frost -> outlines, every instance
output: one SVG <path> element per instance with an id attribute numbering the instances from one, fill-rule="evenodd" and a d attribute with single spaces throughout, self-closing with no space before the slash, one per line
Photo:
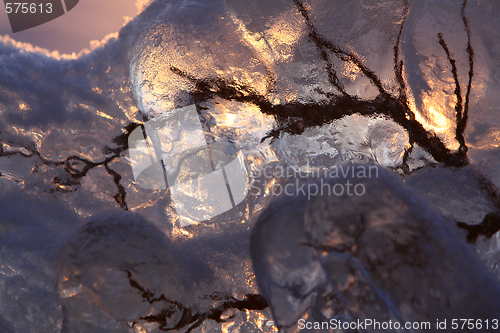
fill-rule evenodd
<path id="1" fill-rule="evenodd" d="M 365 195 L 317 195 L 310 198 L 302 193 L 289 197 L 284 196 L 270 204 L 258 219 L 251 238 L 251 254 L 259 287 L 270 304 L 277 327 L 286 331 L 297 331 L 300 317 L 309 322 L 328 322 L 332 318 L 348 322 L 363 322 L 367 319 L 380 322 L 399 322 L 401 326 L 406 322 L 430 322 L 434 326 L 436 318 L 452 320 L 457 315 L 473 314 L 478 318 L 497 318 L 500 287 L 495 276 L 483 266 L 473 249 L 457 236 L 452 224 L 437 213 L 395 175 L 380 167 L 378 176 L 370 178 L 345 177 L 326 179 L 328 185 L 336 186 L 347 181 L 366 187 Z M 378 331 L 374 326 L 367 326 L 366 332 Z M 387 330 L 396 333 L 399 329 Z M 318 186 L 324 187 L 323 181 Z"/>
<path id="2" fill-rule="evenodd" d="M 420 195 L 426 197 L 440 214 L 427 216 L 428 206 L 416 213 L 438 233 L 429 235 L 432 266 L 441 269 L 445 278 L 461 267 L 467 280 L 477 267 L 468 250 L 448 238 L 428 218 L 459 226 L 458 237 L 474 243 L 483 260 L 498 274 L 500 217 L 499 174 L 500 119 L 498 115 L 500 74 L 500 7 L 497 2 L 463 1 L 283 1 L 210 1 L 159 0 L 139 2 L 147 6 L 116 35 L 89 52 L 63 58 L 2 37 L 0 41 L 0 324 L 5 332 L 155 332 L 175 327 L 175 331 L 220 332 L 274 331 L 272 321 L 286 326 L 306 312 L 319 318 L 347 318 L 346 305 L 358 316 L 372 311 L 383 316 L 405 316 L 399 294 L 386 286 L 373 287 L 365 281 L 387 282 L 383 276 L 362 280 L 363 270 L 377 269 L 390 262 L 359 259 L 354 281 L 382 310 L 357 302 L 355 296 L 346 291 L 344 304 L 333 290 L 350 282 L 345 257 L 328 254 L 321 262 L 294 241 L 281 239 L 291 235 L 307 243 L 299 215 L 306 203 L 296 198 L 282 205 L 289 207 L 264 236 L 273 256 L 288 248 L 297 260 L 263 264 L 258 257 L 255 271 L 274 273 L 257 286 L 249 250 L 249 233 L 259 216 L 273 200 L 273 187 L 291 184 L 287 177 L 265 177 L 263 170 L 273 171 L 291 167 L 310 181 L 310 174 L 358 163 L 374 163 L 396 172 Z M 128 142 L 131 134 L 149 121 L 194 103 L 206 142 L 223 141 L 239 149 L 253 187 L 248 196 L 232 210 L 203 222 L 182 228 L 169 188 L 144 189 L 137 184 Z M 382 207 L 411 208 L 411 195 L 402 190 L 402 204 L 395 193 L 402 184 L 394 182 Z M 365 254 L 390 255 L 396 263 L 413 256 L 398 255 L 385 243 L 377 247 L 368 241 Z M 182 272 L 168 283 L 169 272 L 161 275 L 149 266 L 154 258 L 161 265 L 173 265 Z M 111 225 L 112 232 L 97 228 L 93 234 L 87 228 L 97 222 Z M 459 261 L 455 268 L 433 263 L 440 258 L 449 264 Z M 450 255 L 451 248 L 464 253 L 464 257 Z M 481 281 L 469 284 L 472 291 L 483 285 Z M 430 300 L 431 293 L 422 293 L 421 300 Z M 442 292 L 451 296 L 451 289 L 454 282 Z M 295 294 L 291 296 L 289 286 L 296 284 Z M 332 270 L 335 260 L 342 269 Z M 425 318 L 423 309 L 414 311 Z M 170 246 L 174 254 L 163 253 Z M 132 272 L 134 264 L 143 267 Z M 481 298 L 485 289 L 476 291 Z"/>

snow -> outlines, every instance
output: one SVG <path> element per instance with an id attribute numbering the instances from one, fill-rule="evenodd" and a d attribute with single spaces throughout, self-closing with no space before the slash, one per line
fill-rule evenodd
<path id="1" fill-rule="evenodd" d="M 0 324 L 2 332 L 156 332 L 162 327 L 168 306 L 173 306 L 168 325 L 182 324 L 175 330 L 204 332 L 269 331 L 271 319 L 287 326 L 308 311 L 316 317 L 369 316 L 370 307 L 342 312 L 358 301 L 347 292 L 344 303 L 331 296 L 343 273 L 330 269 L 335 261 L 343 268 L 347 257 L 327 255 L 319 261 L 297 240 L 303 238 L 300 216 L 308 204 L 299 198 L 286 198 L 273 206 L 273 187 L 294 184 L 294 179 L 267 177 L 262 171 L 289 168 L 302 173 L 305 182 L 312 178 L 307 173 L 359 163 L 375 163 L 396 173 L 414 190 L 404 189 L 395 179 L 379 186 L 403 195 L 401 208 L 394 204 L 394 194 L 388 199 L 399 213 L 423 195 L 431 202 L 420 213 L 431 229 L 429 257 L 453 264 L 458 257 L 460 266 L 449 268 L 432 263 L 453 281 L 455 269 L 475 270 L 488 286 L 491 281 L 466 246 L 446 233 L 461 221 L 457 239 L 474 238 L 481 259 L 498 274 L 499 248 L 495 223 L 500 217 L 499 187 L 500 79 L 500 7 L 496 2 L 458 1 L 289 1 L 153 1 L 115 36 L 73 59 L 58 56 L 0 37 Z M 169 190 L 137 187 L 128 146 L 129 134 L 157 116 L 195 103 L 206 140 L 229 142 L 238 149 L 248 172 L 248 182 L 257 188 L 231 210 L 202 223 L 182 227 Z M 398 293 L 384 285 L 366 289 L 384 310 L 379 315 L 409 318 Z M 249 250 L 250 231 L 261 213 L 273 220 L 261 241 L 268 240 L 262 250 Z M 155 296 L 175 301 L 142 302 L 142 292 L 131 285 L 131 279 Z M 180 274 L 160 273 L 150 261 L 156 258 L 159 263 L 176 267 Z M 111 225 L 114 231 L 88 233 L 88 225 Z M 465 273 L 463 282 L 481 295 L 480 284 Z M 382 246 L 380 256 L 387 250 L 396 262 L 407 258 Z M 298 258 L 292 263 L 282 256 L 286 248 Z M 122 267 L 138 264 L 143 268 L 129 274 Z M 461 285 L 454 282 L 443 290 L 447 296 Z M 358 278 L 369 263 L 359 258 Z M 273 263 L 262 258 L 265 252 L 278 257 Z M 189 320 L 179 320 L 181 311 L 190 312 Z M 374 284 L 388 281 L 381 277 L 371 277 Z M 290 298 L 292 284 L 297 283 L 296 293 Z M 86 241 L 92 254 L 84 254 Z M 290 210 L 272 211 L 281 205 Z M 377 247 L 368 241 L 367 250 Z M 453 255 L 452 248 L 465 256 Z M 259 294 L 266 296 L 268 308 Z"/>

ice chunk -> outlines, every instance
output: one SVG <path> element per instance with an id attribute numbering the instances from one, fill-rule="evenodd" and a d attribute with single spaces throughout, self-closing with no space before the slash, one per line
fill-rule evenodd
<path id="1" fill-rule="evenodd" d="M 127 331 L 146 317 L 161 310 L 168 312 L 166 327 L 173 328 L 182 319 L 184 308 L 192 303 L 192 293 L 182 280 L 184 273 L 177 263 L 170 244 L 163 234 L 141 218 L 131 213 L 114 213 L 95 218 L 81 229 L 62 249 L 58 257 L 57 284 L 56 290 L 63 304 L 64 319 L 63 332 L 88 332 L 91 328 L 96 331 L 105 331 L 120 332 Z"/>
<path id="2" fill-rule="evenodd" d="M 303 191 L 322 188 L 323 193 L 315 195 L 300 193 L 290 197 L 284 196 L 272 203 L 261 215 L 252 233 L 251 244 L 252 257 L 259 286 L 270 304 L 277 327 L 297 331 L 297 320 L 308 312 L 307 321 L 326 321 L 344 316 L 344 320 L 371 320 L 401 322 L 428 321 L 435 325 L 435 318 L 449 320 L 473 314 L 475 318 L 490 319 L 497 318 L 500 301 L 500 284 L 481 262 L 470 246 L 465 243 L 448 221 L 431 209 L 428 203 L 401 182 L 400 178 L 382 167 L 372 178 L 363 177 L 358 168 L 368 167 L 360 164 L 353 175 L 350 171 L 347 177 L 325 179 L 303 185 Z M 318 301 L 327 296 L 328 284 L 333 287 L 340 309 L 330 306 L 329 310 Z M 339 195 L 335 187 L 350 184 L 354 190 Z M 364 189 L 363 194 L 354 191 L 358 185 Z M 367 332 L 377 331 L 374 327 L 366 327 Z"/>
<path id="3" fill-rule="evenodd" d="M 406 183 L 410 186 L 418 191 L 421 195 L 425 195 L 436 209 L 440 211 L 443 215 L 454 220 L 470 224 L 477 224 L 481 222 L 487 214 L 495 210 L 494 204 L 490 199 L 484 183 L 481 183 L 481 176 L 477 171 L 470 167 L 455 170 L 451 170 L 440 167 L 434 168 L 424 168 L 415 172 L 406 178 Z"/>
<path id="4" fill-rule="evenodd" d="M 346 166 L 352 161 L 374 161 L 397 170 L 440 207 L 442 212 L 476 227 L 480 252 L 494 270 L 498 262 L 498 203 L 500 126 L 498 114 L 500 73 L 499 3 L 495 1 L 366 1 L 156 0 L 121 30 L 119 35 L 91 52 L 72 59 L 61 59 L 0 36 L 0 259 L 0 322 L 3 330 L 24 333 L 33 330 L 56 332 L 61 331 L 61 303 L 55 292 L 56 254 L 84 219 L 118 207 L 143 214 L 156 228 L 154 234 L 171 236 L 183 255 L 176 262 L 190 262 L 196 269 L 181 276 L 196 293 L 198 308 L 188 322 L 201 332 L 269 330 L 269 314 L 258 294 L 248 252 L 248 230 L 253 217 L 264 209 L 273 196 L 270 186 L 283 184 L 280 179 L 268 179 L 260 196 L 250 197 L 211 225 L 201 224 L 181 229 L 169 189 L 164 188 L 144 189 L 136 185 L 131 163 L 138 159 L 138 169 L 144 168 L 145 145 L 135 159 L 126 143 L 134 130 L 152 118 L 195 103 L 206 140 L 233 142 L 248 168 L 279 167 L 289 163 L 301 170 L 322 166 Z M 154 322 L 131 323 L 124 320 L 143 310 L 132 292 L 127 273 L 118 270 L 92 271 L 91 259 L 97 264 L 120 256 L 111 250 L 100 258 L 74 256 L 90 267 L 84 277 L 103 277 L 104 287 L 91 292 L 91 282 L 71 284 L 58 295 L 66 302 L 64 314 L 78 331 L 103 332 L 135 330 L 155 331 L 167 315 L 154 307 L 146 318 Z M 277 291 L 272 301 L 290 311 L 290 318 L 281 308 L 273 310 L 279 323 L 291 324 L 310 300 L 309 318 L 349 318 L 345 303 L 325 280 L 340 281 L 351 272 L 325 270 L 329 264 L 345 267 L 351 260 L 331 254 L 313 263 L 307 246 L 288 244 L 286 227 L 276 235 L 262 234 L 261 241 L 274 237 L 298 258 L 297 264 L 305 263 L 305 270 L 294 266 L 289 277 L 268 288 Z M 392 289 L 385 298 L 367 283 L 366 295 L 383 309 L 392 301 L 394 309 L 399 306 Z M 125 293 L 108 298 L 112 301 L 123 298 L 131 302 L 115 306 L 97 297 L 114 288 Z M 463 265 L 459 255 L 460 273 L 468 282 L 473 268 Z M 468 165 L 487 182 L 468 179 L 470 169 L 454 169 Z M 273 264 L 259 263 L 255 268 L 264 274 Z M 147 269 L 140 274 L 153 280 L 162 279 Z M 300 199 L 286 208 L 300 214 Z M 157 184 L 164 171 L 156 167 L 153 182 Z M 373 253 L 392 255 L 389 248 L 375 248 Z M 130 240 L 136 237 L 117 227 L 117 233 Z M 289 230 L 302 241 L 300 227 Z M 109 234 L 101 244 L 115 244 Z M 226 178 L 239 186 L 243 178 Z M 358 274 L 367 265 L 359 258 Z M 454 266 L 456 257 L 449 257 L 448 263 Z M 431 164 L 445 164 L 433 171 Z M 269 257 L 282 266 L 281 258 Z M 449 255 L 445 251 L 430 258 Z M 482 286 L 479 280 L 470 290 Z M 154 236 L 151 243 L 162 243 Z"/>

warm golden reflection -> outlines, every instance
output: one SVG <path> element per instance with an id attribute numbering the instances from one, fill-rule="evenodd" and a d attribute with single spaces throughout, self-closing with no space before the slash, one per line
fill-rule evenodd
<path id="1" fill-rule="evenodd" d="M 434 106 L 429 106 L 428 111 L 428 116 L 430 120 L 429 124 L 435 132 L 444 132 L 450 129 L 453 125 L 451 120 L 444 116 L 442 112 L 444 110 L 440 110 L 441 112 L 435 110 Z"/>
<path id="2" fill-rule="evenodd" d="M 492 128 L 484 135 L 482 135 L 480 140 L 472 144 L 469 145 L 477 149 L 490 149 L 499 148 L 500 146 L 500 129 L 498 128 Z"/>
<path id="3" fill-rule="evenodd" d="M 342 70 L 343 75 L 350 79 L 352 81 L 356 80 L 356 79 L 361 73 L 361 71 L 358 66 L 350 62 L 344 62 L 343 65 L 343 72 Z"/>
<path id="4" fill-rule="evenodd" d="M 451 150 L 455 150 L 459 148 L 459 144 L 455 137 L 456 124 L 455 123 L 455 109 L 456 97 L 452 95 L 447 95 L 442 91 L 439 93 L 432 93 L 424 95 L 420 107 L 417 107 L 414 96 L 409 93 L 408 102 L 410 108 L 413 112 L 417 121 L 428 131 L 435 134 L 442 139 L 446 147 Z M 436 85 L 431 85 L 436 89 L 437 89 Z M 444 89 L 444 86 L 440 88 Z"/>
<path id="5" fill-rule="evenodd" d="M 243 42 L 248 47 L 257 55 L 257 59 L 262 63 L 274 78 L 278 76 L 276 67 L 281 63 L 292 61 L 295 52 L 294 47 L 306 34 L 306 26 L 299 13 L 295 10 L 289 10 L 272 19 L 268 24 L 269 28 L 261 32 L 253 32 L 247 29 L 244 23 L 233 13 L 230 14 L 230 18 L 235 24 Z M 297 99 L 298 92 L 289 85 L 285 85 L 285 87 L 274 87 L 276 90 L 276 96 L 269 96 L 271 103 L 275 104 L 284 103 L 289 103 Z M 268 84 L 268 81 L 254 82 L 251 84 L 259 91 L 263 91 L 267 88 L 261 84 Z"/>
<path id="6" fill-rule="evenodd" d="M 96 110 L 96 113 L 100 116 L 104 118 L 112 120 L 114 118 L 109 115 L 103 112 Z"/>
<path id="7" fill-rule="evenodd" d="M 61 54 L 58 50 L 50 52 L 49 50 L 35 46 L 29 43 L 19 42 L 13 39 L 7 35 L 1 36 L 0 34 L 0 43 L 20 49 L 22 53 L 23 52 L 36 53 L 43 55 L 47 57 L 54 58 L 58 60 L 68 60 L 77 59 L 81 57 L 90 53 L 97 48 L 102 46 L 109 42 L 112 39 L 118 38 L 118 32 L 114 33 L 107 34 L 102 40 L 94 40 L 90 42 L 90 48 L 83 49 L 78 53 L 73 52 L 72 54 Z"/>
<path id="8" fill-rule="evenodd" d="M 282 61 L 289 61 L 293 60 L 293 46 L 298 43 L 298 41 L 304 37 L 306 33 L 305 24 L 298 12 L 295 9 L 290 11 L 287 11 L 272 19 L 270 23 L 270 27 L 264 33 L 267 38 L 269 45 L 274 49 L 277 56 L 277 60 Z"/>

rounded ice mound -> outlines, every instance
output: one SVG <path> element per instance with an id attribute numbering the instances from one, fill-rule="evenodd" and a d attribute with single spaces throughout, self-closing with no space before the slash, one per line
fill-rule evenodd
<path id="1" fill-rule="evenodd" d="M 171 245 L 163 233 L 137 215 L 130 213 L 113 212 L 93 219 L 82 228 L 59 252 L 56 290 L 63 304 L 64 321 L 63 332 L 124 332 L 135 326 L 149 326 L 148 319 L 153 314 L 162 313 L 165 320 L 165 328 L 172 328 L 180 321 L 186 311 L 182 304 L 188 303 L 189 293 L 178 278 L 184 274 L 175 261 Z"/>
<path id="2" fill-rule="evenodd" d="M 259 287 L 272 309 L 277 326 L 288 332 L 297 332 L 300 317 L 312 322 L 334 319 L 346 321 L 368 320 L 393 323 L 393 333 L 396 321 L 403 328 L 405 323 L 428 322 L 436 329 L 436 319 L 450 323 L 453 318 L 474 318 L 483 320 L 498 318 L 500 301 L 500 284 L 479 260 L 471 247 L 459 238 L 449 222 L 432 210 L 427 202 L 421 199 L 394 174 L 382 167 L 369 178 L 357 178 L 359 170 L 365 166 L 352 164 L 356 171 L 343 177 L 318 180 L 303 187 L 306 193 L 312 183 L 323 189 L 323 194 L 309 197 L 298 191 L 289 191 L 297 194 L 280 198 L 267 207 L 257 222 L 251 236 L 251 254 Z M 345 191 L 342 195 L 328 194 L 327 189 L 339 184 L 345 185 L 348 180 L 353 185 L 362 185 L 365 189 L 363 196 Z M 373 326 L 366 326 L 363 331 L 370 332 L 377 331 Z"/>

